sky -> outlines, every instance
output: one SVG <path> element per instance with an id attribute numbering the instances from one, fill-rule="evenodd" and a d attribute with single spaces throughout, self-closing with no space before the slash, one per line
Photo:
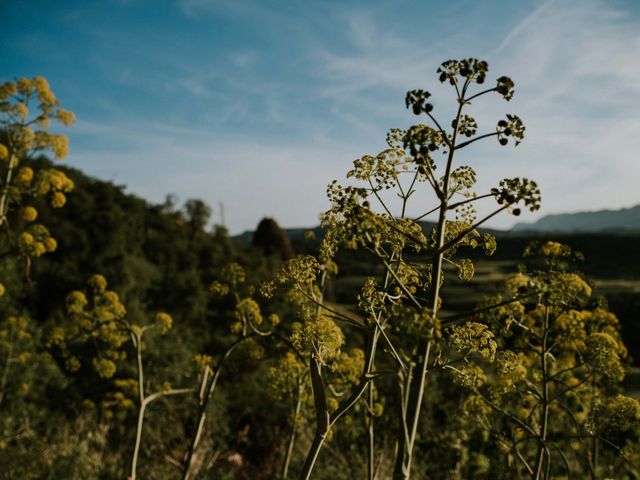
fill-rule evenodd
<path id="1" fill-rule="evenodd" d="M 636 143 L 640 135 L 640 1 L 631 0 L 535 0 L 361 1 L 155 0 L 53 1 L 1 0 L 0 81 L 43 74 L 64 107 L 76 113 L 77 123 L 67 129 L 71 151 L 65 162 L 95 177 L 126 186 L 126 190 L 157 204 L 173 193 L 181 202 L 199 197 L 214 207 L 214 221 L 221 222 L 219 203 L 224 204 L 224 221 L 232 234 L 254 228 L 261 218 L 269 215 L 286 227 L 316 226 L 319 214 L 329 207 L 324 188 L 333 178 L 343 181 L 355 158 L 384 150 L 387 130 L 423 122 L 404 108 L 405 91 L 419 87 L 433 92 L 434 115 L 448 125 L 454 100 L 451 90 L 437 81 L 436 69 L 445 59 L 475 57 L 489 61 L 491 80 L 507 74 L 516 82 L 516 94 L 508 104 L 497 95 L 480 99 L 470 107 L 485 132 L 507 113 L 519 114 L 526 126 L 526 138 L 518 148 L 502 147 L 493 139 L 473 145 L 460 160 L 478 171 L 478 193 L 486 191 L 503 178 L 519 176 L 536 180 L 542 191 L 542 209 L 535 214 L 497 217 L 490 226 L 507 229 L 516 221 L 532 221 L 546 214 L 633 206 L 640 203 L 640 160 Z M 415 214 L 433 207 L 433 198 L 416 195 Z"/>

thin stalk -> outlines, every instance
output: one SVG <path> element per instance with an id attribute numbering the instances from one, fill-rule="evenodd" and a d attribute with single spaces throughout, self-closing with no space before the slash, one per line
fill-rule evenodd
<path id="1" fill-rule="evenodd" d="M 12 177 L 13 171 L 17 163 L 17 157 L 12 154 L 9 161 L 9 166 L 7 172 L 0 199 L 0 227 L 7 221 L 8 201 L 8 194 Z"/>
<path id="2" fill-rule="evenodd" d="M 368 407 L 366 411 L 368 442 L 368 480 L 374 480 L 375 474 L 375 438 L 373 409 L 374 405 L 373 383 L 369 383 L 368 388 Z"/>
<path id="3" fill-rule="evenodd" d="M 542 411 L 538 450 L 536 460 L 536 467 L 533 478 L 535 480 L 539 480 L 543 470 L 545 455 L 547 456 L 547 465 L 550 461 L 546 444 L 547 440 L 549 409 L 549 389 L 547 355 L 547 346 L 549 331 L 549 306 L 545 306 L 544 330 L 541 353 L 542 380 L 543 384 L 541 405 Z M 548 479 L 548 469 L 545 470 L 544 479 Z"/>
<path id="4" fill-rule="evenodd" d="M 298 389 L 298 393 L 296 401 L 296 405 L 294 413 L 294 417 L 286 454 L 284 462 L 281 476 L 282 480 L 286 480 L 288 476 L 288 472 L 291 458 L 292 458 L 295 441 L 297 430 L 297 425 L 302 403 L 302 382 Z"/>
<path id="5" fill-rule="evenodd" d="M 254 334 L 250 334 L 245 337 L 241 337 L 235 341 L 229 346 L 216 366 L 213 376 L 207 389 L 201 389 L 207 393 L 199 398 L 198 413 L 198 421 L 196 431 L 190 444 L 184 464 L 182 476 L 182 480 L 188 480 L 192 462 L 195 452 L 203 431 L 206 418 L 206 412 L 208 404 L 214 392 L 224 363 L 237 346 L 245 340 L 254 336 Z"/>
<path id="6" fill-rule="evenodd" d="M 136 349 L 137 364 L 138 384 L 138 394 L 139 408 L 135 442 L 131 466 L 131 471 L 130 480 L 136 480 L 136 472 L 141 440 L 142 430 L 146 405 L 144 391 L 144 375 L 142 357 L 141 335 L 131 333 L 132 338 Z"/>
<path id="7" fill-rule="evenodd" d="M 594 437 L 592 441 L 592 461 L 593 465 L 592 472 L 592 480 L 597 480 L 598 467 L 599 457 L 599 445 L 598 438 Z"/>
<path id="8" fill-rule="evenodd" d="M 400 438 L 394 472 L 394 479 L 410 480 L 413 449 L 415 442 L 424 392 L 426 384 L 426 377 L 432 345 L 431 340 L 424 340 L 419 345 L 417 362 L 420 366 L 413 379 L 412 384 L 408 386 L 410 390 L 408 406 L 406 413 L 408 417 L 402 421 L 409 427 L 409 437 L 407 442 L 404 435 Z M 443 181 L 436 235 L 436 252 L 433 257 L 432 266 L 432 274 L 430 302 L 433 317 L 437 319 L 440 286 L 442 275 L 443 246 L 445 245 L 446 215 L 448 208 L 448 198 L 450 175 L 456 149 L 457 127 L 452 134 Z M 464 95 L 469 81 L 466 81 L 461 92 L 458 93 L 459 103 L 455 119 L 455 125 L 459 124 L 464 103 Z"/>
<path id="9" fill-rule="evenodd" d="M 379 330 L 377 326 L 371 329 L 367 341 L 364 371 L 359 384 L 356 386 L 349 397 L 341 402 L 336 410 L 330 415 L 326 412 L 317 412 L 317 425 L 313 442 L 308 453 L 300 476 L 300 480 L 308 480 L 311 476 L 314 467 L 319 453 L 323 445 L 329 430 L 334 426 L 341 416 L 351 409 L 360 398 L 365 391 L 367 386 L 373 379 L 370 375 L 374 366 L 375 360 L 376 349 L 379 337 Z M 312 371 L 312 375 L 314 371 L 313 357 L 311 357 Z M 314 400 L 316 395 L 314 388 Z M 313 374 L 312 376 L 312 387 L 313 385 Z M 323 417 L 326 413 L 327 417 Z"/>

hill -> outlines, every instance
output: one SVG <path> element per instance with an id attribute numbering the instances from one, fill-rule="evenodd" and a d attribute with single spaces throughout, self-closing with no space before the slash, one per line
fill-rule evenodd
<path id="1" fill-rule="evenodd" d="M 538 232 L 542 231 L 571 232 L 591 232 L 614 231 L 636 231 L 640 230 L 640 204 L 633 207 L 615 210 L 605 210 L 548 215 L 543 217 L 534 223 L 519 223 L 514 226 L 512 231 L 522 232 L 527 231 Z"/>

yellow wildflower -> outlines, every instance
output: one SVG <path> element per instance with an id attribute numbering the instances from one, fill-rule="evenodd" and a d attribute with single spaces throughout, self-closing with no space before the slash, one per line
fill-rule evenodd
<path id="1" fill-rule="evenodd" d="M 64 193 L 57 191 L 59 192 L 54 192 L 51 196 L 51 204 L 53 208 L 59 208 L 63 207 L 66 203 L 66 197 Z"/>
<path id="2" fill-rule="evenodd" d="M 75 115 L 71 112 L 67 110 L 59 108 L 56 112 L 56 117 L 59 122 L 66 126 L 72 125 L 75 121 L 76 119 Z"/>
<path id="3" fill-rule="evenodd" d="M 94 274 L 88 281 L 89 285 L 96 291 L 101 293 L 105 292 L 107 286 L 107 282 L 104 276 L 99 274 Z"/>
<path id="4" fill-rule="evenodd" d="M 40 76 L 37 76 L 32 79 L 35 90 L 38 94 L 41 94 L 50 90 L 50 87 L 47 81 L 44 77 Z"/>
<path id="5" fill-rule="evenodd" d="M 6 82 L 0 85 L 0 100 L 8 100 L 11 96 L 16 94 L 17 92 L 17 88 L 15 84 L 11 82 Z"/>
<path id="6" fill-rule="evenodd" d="M 23 232 L 19 237 L 18 241 L 21 248 L 27 248 L 33 244 L 34 242 L 34 236 L 27 232 Z"/>
<path id="7" fill-rule="evenodd" d="M 99 359 L 94 357 L 93 362 L 94 368 L 100 377 L 105 378 L 111 378 L 116 372 L 116 366 L 114 362 L 108 359 L 103 358 Z"/>
<path id="8" fill-rule="evenodd" d="M 163 335 L 167 333 L 172 327 L 173 321 L 172 317 L 168 314 L 164 312 L 158 312 L 155 316 L 155 325 Z"/>
<path id="9" fill-rule="evenodd" d="M 22 167 L 18 172 L 15 178 L 16 183 L 24 186 L 28 186 L 32 180 L 34 175 L 33 169 L 29 167 Z"/>
<path id="10" fill-rule="evenodd" d="M 22 94 L 27 95 L 31 93 L 32 89 L 32 84 L 30 80 L 26 78 L 21 78 L 16 81 L 17 90 Z"/>
<path id="11" fill-rule="evenodd" d="M 23 103 L 16 103 L 13 107 L 15 113 L 21 120 L 25 120 L 27 118 L 28 114 L 28 107 Z"/>
<path id="12" fill-rule="evenodd" d="M 24 221 L 28 222 L 32 222 L 36 220 L 38 214 L 37 210 L 34 207 L 28 206 L 24 208 L 22 217 Z"/>
<path id="13" fill-rule="evenodd" d="M 68 137 L 65 135 L 59 134 L 61 135 L 50 135 L 50 147 L 54 154 L 57 159 L 61 159 L 67 156 L 68 152 Z"/>
<path id="14" fill-rule="evenodd" d="M 57 248 L 57 241 L 52 237 L 47 237 L 43 242 L 47 252 L 52 252 L 56 250 Z"/>

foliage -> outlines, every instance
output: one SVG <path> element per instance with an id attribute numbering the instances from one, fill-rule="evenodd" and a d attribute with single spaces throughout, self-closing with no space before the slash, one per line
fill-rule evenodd
<path id="1" fill-rule="evenodd" d="M 562 475 L 582 477 L 608 475 L 615 460 L 608 451 L 599 452 L 604 446 L 624 453 L 627 441 L 638 441 L 632 435 L 620 435 L 630 430 L 640 417 L 640 402 L 619 394 L 619 385 L 625 376 L 627 352 L 620 337 L 618 320 L 614 315 L 591 301 L 592 287 L 572 267 L 572 261 L 579 257 L 568 246 L 555 242 L 534 243 L 524 252 L 529 265 L 506 280 L 503 294 L 486 300 L 486 304 L 504 303 L 501 307 L 479 313 L 478 320 L 482 323 L 468 323 L 462 328 L 473 331 L 476 325 L 483 328 L 498 352 L 495 356 L 477 355 L 456 341 L 457 335 L 450 336 L 449 346 L 463 355 L 463 366 L 451 366 L 455 380 L 469 371 L 482 371 L 482 378 L 460 384 L 469 389 L 469 396 L 462 402 L 479 407 L 465 410 L 476 427 L 490 434 L 517 475 L 528 474 L 535 478 L 549 478 Z M 498 456 L 492 469 L 500 469 L 505 461 Z M 475 338 L 471 341 L 479 350 L 485 342 Z M 600 456 L 607 458 L 608 466 L 603 466 Z"/>

